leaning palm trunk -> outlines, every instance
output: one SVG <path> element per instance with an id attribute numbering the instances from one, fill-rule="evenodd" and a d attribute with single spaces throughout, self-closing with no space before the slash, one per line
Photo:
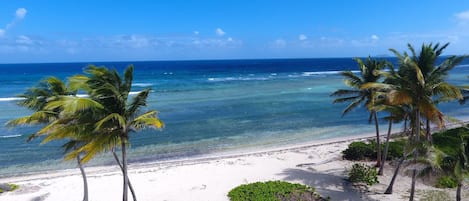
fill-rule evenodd
<path id="1" fill-rule="evenodd" d="M 128 179 L 128 183 L 130 191 L 131 191 L 132 197 L 134 201 L 137 201 L 135 192 L 131 183 L 130 179 Z M 121 170 L 122 171 L 123 171 L 123 167 L 115 151 L 116 150 L 112 150 L 112 151 L 114 158 L 116 161 Z"/>
<path id="2" fill-rule="evenodd" d="M 83 201 L 88 201 L 88 187 L 86 175 L 82 164 L 81 161 L 79 154 L 76 157 L 78 166 L 82 175 L 83 180 L 84 190 Z"/>
<path id="3" fill-rule="evenodd" d="M 395 180 L 396 179 L 401 166 L 404 161 L 406 157 L 404 155 L 399 161 L 395 170 L 393 176 L 389 185 L 384 193 L 385 194 L 392 194 L 393 191 L 393 187 Z"/>
<path id="4" fill-rule="evenodd" d="M 383 157 L 380 168 L 379 167 L 378 175 L 383 175 L 384 168 L 386 160 L 387 160 L 387 156 L 389 147 L 389 142 L 392 129 L 392 119 L 389 120 L 389 125 L 386 139 L 384 153 L 383 152 Z"/>
<path id="5" fill-rule="evenodd" d="M 456 194 L 456 201 L 461 201 L 461 193 L 462 183 L 460 182 L 458 182 Z"/>
<path id="6" fill-rule="evenodd" d="M 379 167 L 381 164 L 381 145 L 380 141 L 379 126 L 378 122 L 377 113 L 378 112 L 374 111 L 372 113 L 374 117 L 376 132 L 377 150 L 377 162 L 376 167 Z"/>
<path id="7" fill-rule="evenodd" d="M 127 165 L 126 152 L 126 138 L 123 138 L 121 142 L 122 159 L 122 163 L 123 169 L 122 167 L 123 177 L 123 201 L 127 201 L 128 199 L 128 186 L 129 188 L 128 181 Z"/>

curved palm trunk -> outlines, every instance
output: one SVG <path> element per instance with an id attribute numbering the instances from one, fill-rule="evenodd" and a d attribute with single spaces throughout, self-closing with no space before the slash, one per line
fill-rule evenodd
<path id="1" fill-rule="evenodd" d="M 123 201 L 127 201 L 128 199 L 128 181 L 127 166 L 126 149 L 126 138 L 122 138 L 121 143 L 122 158 L 122 162 L 123 182 Z"/>
<path id="2" fill-rule="evenodd" d="M 376 111 L 371 112 L 373 113 L 375 124 L 376 132 L 377 148 L 377 162 L 376 167 L 380 167 L 381 163 L 381 145 L 380 141 L 379 126 L 378 122 L 377 113 Z"/>
<path id="3" fill-rule="evenodd" d="M 383 155 L 383 157 L 380 168 L 379 167 L 378 175 L 383 175 L 384 168 L 386 160 L 387 160 L 387 156 L 389 147 L 389 142 L 392 129 L 392 117 L 389 121 L 389 125 L 388 129 L 387 136 L 385 144 L 386 144 L 385 147 Z"/>
<path id="4" fill-rule="evenodd" d="M 460 182 L 458 182 L 456 194 L 456 201 L 461 201 L 461 193 L 462 183 Z"/>
<path id="5" fill-rule="evenodd" d="M 77 159 L 77 163 L 81 173 L 83 179 L 84 191 L 83 197 L 83 201 L 88 201 L 88 185 L 86 175 L 82 164 L 81 161 L 79 154 L 78 154 L 76 158 Z"/>
<path id="6" fill-rule="evenodd" d="M 131 191 L 132 197 L 134 201 L 137 201 L 135 192 L 131 183 L 130 179 L 128 179 L 128 183 L 130 191 Z M 115 151 L 116 150 L 112 150 L 112 151 L 114 158 L 116 161 L 121 170 L 122 171 L 123 171 L 123 167 Z"/>
<path id="7" fill-rule="evenodd" d="M 391 181 L 386 190 L 384 193 L 385 194 L 392 194 L 393 190 L 393 187 L 395 180 L 396 179 L 401 166 L 405 159 L 405 156 L 403 156 L 399 161 L 399 162 L 395 170 L 392 178 Z"/>

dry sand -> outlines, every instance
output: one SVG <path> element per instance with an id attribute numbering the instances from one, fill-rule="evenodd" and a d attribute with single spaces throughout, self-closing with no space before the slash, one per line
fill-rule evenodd
<path id="1" fill-rule="evenodd" d="M 281 180 L 305 184 L 315 187 L 322 196 L 330 196 L 332 200 L 381 200 L 408 200 L 410 177 L 399 176 L 394 187 L 394 194 L 390 195 L 382 194 L 388 184 L 394 168 L 386 168 L 385 176 L 379 177 L 380 183 L 373 186 L 367 190 L 353 185 L 346 181 L 346 170 L 352 166 L 353 162 L 342 160 L 341 153 L 351 141 L 369 139 L 370 135 L 343 139 L 333 139 L 290 147 L 247 153 L 157 163 L 137 164 L 130 164 L 129 171 L 129 177 L 136 190 L 138 201 L 221 201 L 228 200 L 227 193 L 233 188 L 239 185 L 258 181 Z M 14 183 L 21 186 L 17 191 L 0 194 L 0 201 L 39 201 L 43 200 L 58 201 L 77 201 L 82 200 L 82 179 L 78 169 L 72 169 L 31 175 L 6 178 L 1 178 L 0 183 Z M 121 200 L 122 184 L 121 172 L 116 167 L 94 167 L 86 169 L 88 175 L 89 191 L 89 197 L 91 201 L 108 201 Z M 417 187 L 417 199 L 424 194 L 428 194 L 429 190 L 439 190 L 418 182 Z M 454 198 L 454 189 L 449 189 L 450 196 Z"/>

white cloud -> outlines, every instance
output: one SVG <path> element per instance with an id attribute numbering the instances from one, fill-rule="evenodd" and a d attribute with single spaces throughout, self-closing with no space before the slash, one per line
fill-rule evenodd
<path id="1" fill-rule="evenodd" d="M 216 35 L 221 36 L 225 35 L 226 34 L 221 28 L 217 28 L 215 31 Z"/>
<path id="2" fill-rule="evenodd" d="M 27 10 L 24 8 L 18 8 L 15 13 L 15 17 L 11 22 L 6 25 L 5 29 L 0 29 L 0 37 L 6 34 L 7 31 L 13 27 L 19 22 L 24 19 L 25 15 L 26 17 Z"/>
<path id="3" fill-rule="evenodd" d="M 272 41 L 270 46 L 273 48 L 285 48 L 287 46 L 287 42 L 283 39 L 278 39 L 274 41 Z"/>
<path id="4" fill-rule="evenodd" d="M 17 19 L 23 19 L 25 16 L 27 12 L 28 11 L 24 8 L 18 8 L 16 11 L 16 15 L 15 15 Z"/>
<path id="5" fill-rule="evenodd" d="M 303 34 L 300 34 L 298 38 L 298 39 L 302 41 L 307 39 L 307 36 Z"/>
<path id="6" fill-rule="evenodd" d="M 33 43 L 33 42 L 29 37 L 22 35 L 20 36 L 16 39 L 16 43 L 18 44 L 25 45 L 32 45 Z"/>
<path id="7" fill-rule="evenodd" d="M 232 42 L 233 40 L 233 38 L 229 37 L 227 40 L 227 41 Z"/>
<path id="8" fill-rule="evenodd" d="M 372 36 L 371 34 L 371 39 L 374 40 L 379 40 L 379 37 L 378 36 L 373 34 Z"/>
<path id="9" fill-rule="evenodd" d="M 199 35 L 199 31 L 194 31 L 193 34 L 195 35 Z"/>
<path id="10" fill-rule="evenodd" d="M 462 21 L 469 21 L 469 10 L 455 14 L 456 18 Z"/>

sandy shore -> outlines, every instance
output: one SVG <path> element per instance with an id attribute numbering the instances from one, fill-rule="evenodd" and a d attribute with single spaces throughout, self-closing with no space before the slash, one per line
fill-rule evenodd
<path id="1" fill-rule="evenodd" d="M 232 154 L 220 156 L 157 163 L 137 164 L 130 164 L 129 172 L 131 181 L 137 193 L 138 200 L 145 201 L 219 201 L 228 200 L 227 193 L 233 188 L 239 185 L 258 181 L 281 180 L 305 184 L 315 187 L 324 196 L 330 196 L 332 200 L 408 200 L 410 181 L 410 177 L 399 176 L 392 195 L 386 195 L 382 194 L 388 184 L 394 168 L 386 168 L 385 175 L 378 178 L 380 182 L 366 190 L 361 190 L 345 180 L 347 174 L 346 170 L 352 166 L 353 162 L 342 160 L 341 153 L 351 141 L 370 139 L 370 135 L 347 138 L 325 140 L 271 150 L 267 150 L 241 154 Z M 39 201 L 43 200 L 60 201 L 78 201 L 82 199 L 82 179 L 78 169 L 72 169 L 32 175 L 6 178 L 1 178 L 0 183 L 14 183 L 21 186 L 17 191 L 0 194 L 0 200 L 11 201 Z M 86 169 L 88 177 L 90 200 L 95 201 L 121 200 L 122 184 L 121 172 L 116 167 L 94 167 Z M 417 187 L 417 198 L 431 190 L 439 190 L 418 182 Z M 448 189 L 449 196 L 454 197 L 455 189 Z"/>

